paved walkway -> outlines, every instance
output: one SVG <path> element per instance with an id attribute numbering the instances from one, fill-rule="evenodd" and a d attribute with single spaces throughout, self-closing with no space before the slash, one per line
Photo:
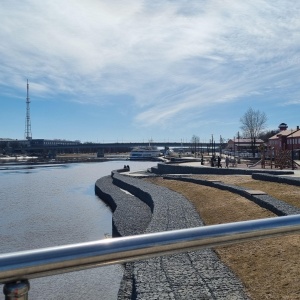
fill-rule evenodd
<path id="1" fill-rule="evenodd" d="M 273 169 L 271 169 L 268 165 L 266 168 L 262 169 L 260 164 L 254 167 L 247 167 L 249 166 L 245 163 L 243 162 L 239 164 L 238 163 L 237 167 L 229 167 L 232 169 L 237 168 L 254 170 L 281 170 L 277 168 L 275 169 L 273 166 Z M 206 167 L 211 168 L 211 167 L 207 162 L 205 165 L 201 165 L 201 163 L 199 162 L 190 161 L 192 162 L 188 162 L 180 163 L 180 165 L 185 166 L 202 167 Z M 297 167 L 299 168 L 293 170 L 289 169 L 285 169 L 283 170 L 293 171 L 294 173 L 294 175 L 288 174 L 290 175 L 280 175 L 283 176 L 289 176 L 300 177 L 300 167 Z M 225 166 L 225 162 L 226 161 L 222 160 L 222 168 L 226 167 Z M 298 160 L 294 161 L 300 165 L 300 161 Z"/>

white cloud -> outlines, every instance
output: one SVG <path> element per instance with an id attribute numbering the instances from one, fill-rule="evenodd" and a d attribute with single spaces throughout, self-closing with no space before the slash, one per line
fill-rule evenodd
<path id="1" fill-rule="evenodd" d="M 0 52 L 0 84 L 24 88 L 24 79 L 30 76 L 30 81 L 34 82 L 32 88 L 43 96 L 57 92 L 70 95 L 76 101 L 105 102 L 106 96 L 127 94 L 133 98 L 138 112 L 134 120 L 149 125 L 168 122 L 172 118 L 192 113 L 199 114 L 203 108 L 226 102 L 242 101 L 250 95 L 258 97 L 275 90 L 279 93 L 298 82 L 299 66 L 300 18 L 299 20 L 300 3 L 293 1 L 274 1 L 254 0 L 246 2 L 237 0 L 189 1 L 142 1 L 138 0 L 124 1 L 69 0 L 63 1 L 54 0 L 45 2 L 37 0 L 17 1 L 3 1 L 0 13 L 1 22 L 0 37 L 1 41 Z"/>

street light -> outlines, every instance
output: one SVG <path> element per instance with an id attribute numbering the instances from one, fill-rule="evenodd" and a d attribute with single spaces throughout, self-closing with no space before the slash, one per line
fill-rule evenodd
<path id="1" fill-rule="evenodd" d="M 234 137 L 234 159 L 235 157 L 235 135 Z"/>
<path id="2" fill-rule="evenodd" d="M 291 128 L 292 133 L 291 134 L 291 152 L 292 166 L 292 170 L 294 170 L 294 162 L 293 147 L 293 132 Z"/>
<path id="3" fill-rule="evenodd" d="M 238 144 L 237 148 L 238 156 L 238 163 L 240 163 L 239 149 L 239 141 L 240 137 L 239 132 L 238 130 Z"/>

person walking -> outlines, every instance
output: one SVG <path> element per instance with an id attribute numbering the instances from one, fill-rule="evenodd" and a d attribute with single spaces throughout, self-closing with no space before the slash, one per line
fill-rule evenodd
<path id="1" fill-rule="evenodd" d="M 211 167 L 214 167 L 214 163 L 215 159 L 214 155 L 212 155 L 211 160 Z"/>
<path id="2" fill-rule="evenodd" d="M 222 168 L 221 162 L 221 158 L 219 155 L 217 158 L 217 167 L 220 168 L 221 167 Z"/>
<path id="3" fill-rule="evenodd" d="M 227 155 L 225 159 L 226 168 L 230 167 L 229 166 L 229 158 Z"/>

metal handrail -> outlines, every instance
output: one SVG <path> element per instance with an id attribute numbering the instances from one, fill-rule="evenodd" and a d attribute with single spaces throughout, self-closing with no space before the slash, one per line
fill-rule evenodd
<path id="1" fill-rule="evenodd" d="M 53 247 L 35 250 L 24 251 L 0 255 L 0 283 L 6 284 L 4 288 L 4 293 L 6 293 L 6 299 L 14 299 L 9 296 L 18 284 L 22 284 L 22 287 L 27 284 L 27 280 L 40 277 L 53 275 L 107 265 L 134 261 L 169 254 L 236 243 L 256 239 L 260 239 L 273 236 L 280 236 L 300 232 L 300 215 L 292 215 L 294 216 L 279 217 L 239 222 L 185 229 L 139 235 L 127 237 L 115 238 L 63 246 Z M 17 299 L 28 299 L 26 297 Z"/>

